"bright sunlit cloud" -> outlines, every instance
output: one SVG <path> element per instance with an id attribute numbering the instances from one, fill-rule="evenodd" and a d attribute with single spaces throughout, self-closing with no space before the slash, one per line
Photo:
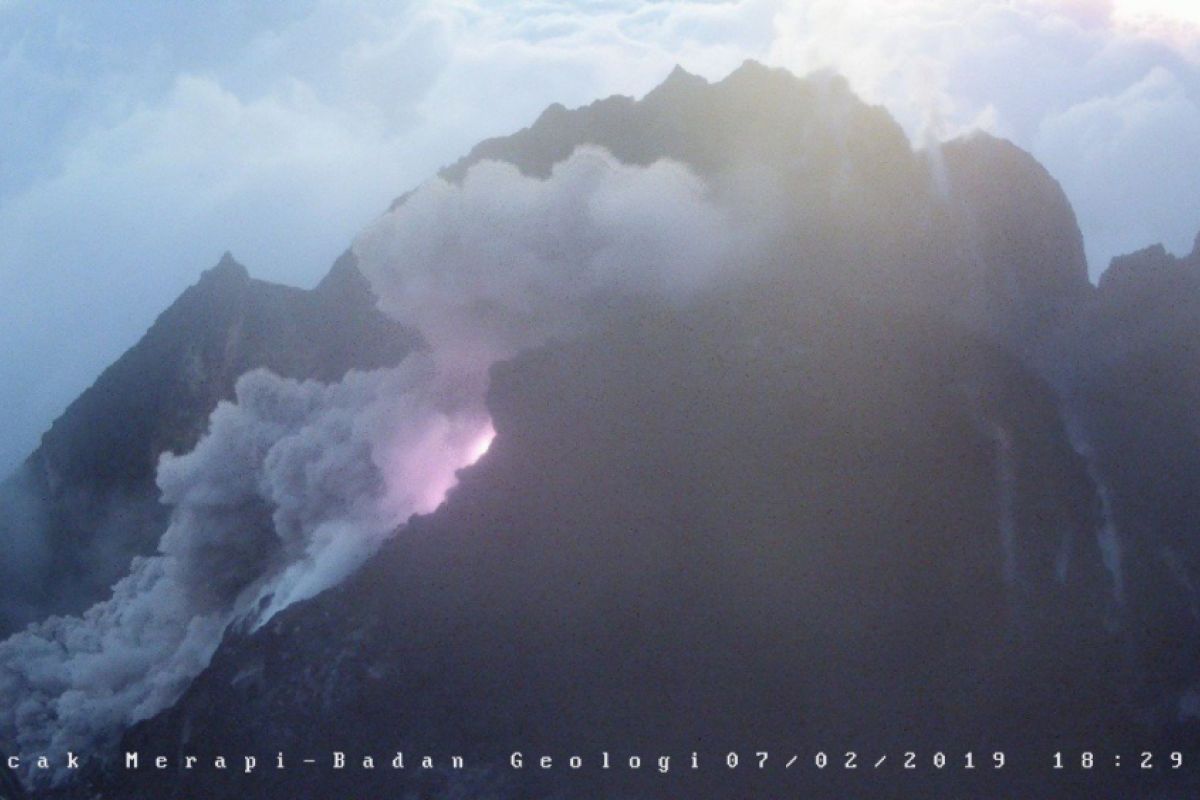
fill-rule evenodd
<path id="1" fill-rule="evenodd" d="M 1200 6 L 1192 0 L 1113 0 L 1113 15 L 1119 20 L 1145 20 L 1156 19 L 1162 21 L 1184 22 L 1195 25 L 1200 25 Z"/>

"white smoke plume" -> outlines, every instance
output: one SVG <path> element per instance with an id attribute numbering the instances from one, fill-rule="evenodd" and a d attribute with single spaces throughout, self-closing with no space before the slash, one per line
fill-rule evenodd
<path id="1" fill-rule="evenodd" d="M 116 585 L 111 599 L 95 606 L 79 618 L 52 618 L 0 643 L 0 727 L 6 747 L 18 753 L 93 752 L 126 725 L 167 707 L 209 660 L 227 623 L 252 611 L 264 616 L 337 583 L 358 565 L 410 514 L 433 510 L 463 460 L 486 432 L 486 418 L 456 415 L 451 400 L 441 395 L 431 362 L 420 356 L 393 370 L 350 374 L 339 384 L 300 383 L 257 370 L 239 379 L 234 403 L 222 403 L 211 416 L 209 432 L 189 455 L 162 458 L 157 476 L 164 501 L 175 507 L 157 556 L 135 560 L 129 575 Z"/>
<path id="2" fill-rule="evenodd" d="M 487 368 L 521 349 L 582 330 L 594 305 L 614 295 L 631 294 L 686 302 L 734 266 L 732 226 L 701 180 L 679 164 L 662 161 L 646 167 L 623 166 L 602 150 L 583 149 L 557 167 L 546 181 L 525 176 L 509 165 L 485 162 L 469 171 L 460 187 L 434 179 L 362 234 L 354 248 L 386 311 L 421 331 L 430 348 L 394 369 L 351 374 L 335 386 L 288 380 L 258 370 L 239 379 L 235 402 L 221 404 L 211 417 L 209 431 L 189 455 L 162 457 L 157 481 L 173 514 L 156 556 L 137 560 L 107 600 L 78 617 L 50 619 L 0 643 L 0 748 L 22 755 L 105 752 L 124 728 L 169 706 L 209 661 L 226 627 L 237 618 L 260 624 L 285 607 L 336 584 L 358 567 L 412 514 L 433 511 L 453 484 L 456 470 L 478 458 L 493 434 L 484 404 Z M 64 777 L 28 771 L 26 777 L 42 782 Z"/>
<path id="3" fill-rule="evenodd" d="M 420 330 L 439 357 L 474 372 L 521 348 L 576 331 L 594 302 L 603 294 L 638 294 L 685 301 L 728 267 L 733 249 L 732 224 L 710 198 L 708 186 L 682 164 L 663 160 L 646 167 L 626 167 L 599 148 L 584 147 L 555 167 L 548 181 L 527 177 L 507 162 L 482 162 L 471 168 L 460 186 L 435 179 L 366 231 L 354 245 L 361 266 L 381 299 L 380 308 Z"/>

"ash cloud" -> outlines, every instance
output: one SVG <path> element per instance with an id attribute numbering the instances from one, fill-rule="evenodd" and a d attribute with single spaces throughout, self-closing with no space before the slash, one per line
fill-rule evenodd
<path id="1" fill-rule="evenodd" d="M 51 618 L 0 643 L 0 745 L 17 754 L 105 752 L 127 726 L 169 706 L 208 663 L 226 627 L 236 619 L 259 625 L 280 610 L 336 584 L 363 563 L 411 514 L 432 512 L 455 482 L 455 471 L 478 457 L 493 435 L 484 400 L 490 364 L 551 338 L 576 335 L 613 296 L 644 296 L 683 304 L 733 272 L 734 227 L 700 178 L 678 163 L 662 161 L 644 167 L 623 165 L 601 150 L 581 149 L 544 180 L 526 177 L 509 165 L 489 161 L 474 166 L 460 186 L 434 179 L 362 234 L 354 248 L 386 311 L 420 330 L 430 347 L 394 369 L 354 374 L 333 385 L 284 379 L 260 370 L 239 379 L 234 402 L 221 404 L 212 415 L 208 433 L 190 454 L 161 457 L 157 482 L 173 514 L 156 556 L 136 560 L 110 598 L 77 617 Z M 65 776 L 28 775 L 45 783 Z"/>
<path id="2" fill-rule="evenodd" d="M 486 161 L 473 166 L 460 186 L 440 179 L 428 183 L 364 233 L 354 245 L 360 266 L 374 287 L 383 310 L 419 329 L 439 356 L 453 360 L 461 369 L 476 370 L 523 347 L 575 332 L 605 296 L 634 294 L 685 301 L 711 284 L 729 263 L 736 244 L 731 220 L 710 197 L 708 185 L 680 163 L 662 160 L 645 167 L 625 166 L 600 148 L 583 147 L 555 167 L 547 180 L 526 176 L 509 163 Z"/>
<path id="3" fill-rule="evenodd" d="M 33 626 L 0 644 L 0 731 L 6 747 L 21 753 L 93 752 L 110 744 L 123 727 L 168 706 L 209 660 L 227 623 L 238 618 L 259 621 L 338 582 L 357 566 L 410 514 L 431 511 L 436 502 L 420 479 L 452 474 L 484 423 L 476 417 L 457 418 L 452 398 L 446 397 L 429 360 L 421 356 L 393 370 L 351 374 L 334 386 L 283 379 L 261 370 L 248 373 L 238 381 L 235 403 L 222 403 L 210 418 L 210 430 L 191 454 L 162 457 L 157 477 L 164 501 L 173 506 L 171 524 L 161 540 L 158 555 L 135 560 L 129 575 L 115 586 L 112 597 L 77 618 L 57 617 Z"/>

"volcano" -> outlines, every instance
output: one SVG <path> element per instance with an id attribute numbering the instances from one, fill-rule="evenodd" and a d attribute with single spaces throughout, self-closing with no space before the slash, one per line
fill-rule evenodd
<path id="1" fill-rule="evenodd" d="M 83 742 L 93 750 L 80 771 L 21 771 L 43 797 L 729 797 L 735 794 L 853 796 L 1190 797 L 1200 786 L 1183 764 L 1200 742 L 1200 550 L 1194 540 L 1200 467 L 1200 258 L 1151 249 L 1118 259 L 1094 288 L 1073 210 L 1057 182 L 1025 151 L 983 133 L 915 151 L 896 122 L 833 75 L 796 76 L 751 62 L 715 84 L 678 69 L 644 98 L 612 97 L 575 110 L 552 105 L 528 129 L 480 144 L 369 225 L 321 286 L 309 293 L 255 283 L 230 258 L 206 275 L 56 424 L 19 476 L 57 524 L 48 585 L 79 574 L 89 590 L 23 589 L 20 622 L 98 605 L 81 617 L 39 623 L 0 646 L 0 751 L 26 754 Z M 411 503 L 416 472 L 385 470 L 383 452 L 439 463 L 438 503 Z M 148 503 L 118 538 L 93 522 L 98 501 L 132 492 Z M 58 544 L 62 537 L 144 560 L 107 600 L 117 569 Z M 169 665 L 151 688 L 140 670 L 118 671 L 129 651 L 139 664 Z M 1105 769 L 1058 769 L 1089 754 Z"/>

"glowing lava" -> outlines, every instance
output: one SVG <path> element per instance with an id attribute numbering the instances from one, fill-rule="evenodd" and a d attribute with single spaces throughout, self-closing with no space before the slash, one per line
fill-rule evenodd
<path id="1" fill-rule="evenodd" d="M 438 416 L 427 420 L 427 427 L 415 436 L 405 437 L 391 448 L 384 471 L 388 483 L 390 504 L 397 516 L 397 524 L 412 513 L 425 514 L 432 512 L 444 502 L 449 492 L 458 482 L 458 471 L 475 463 L 487 452 L 496 434 L 490 418 L 451 418 Z"/>
<path id="2" fill-rule="evenodd" d="M 470 466 L 478 462 L 489 450 L 496 435 L 494 428 L 490 420 L 486 424 L 485 428 L 479 434 L 467 453 L 467 463 L 463 466 Z"/>

